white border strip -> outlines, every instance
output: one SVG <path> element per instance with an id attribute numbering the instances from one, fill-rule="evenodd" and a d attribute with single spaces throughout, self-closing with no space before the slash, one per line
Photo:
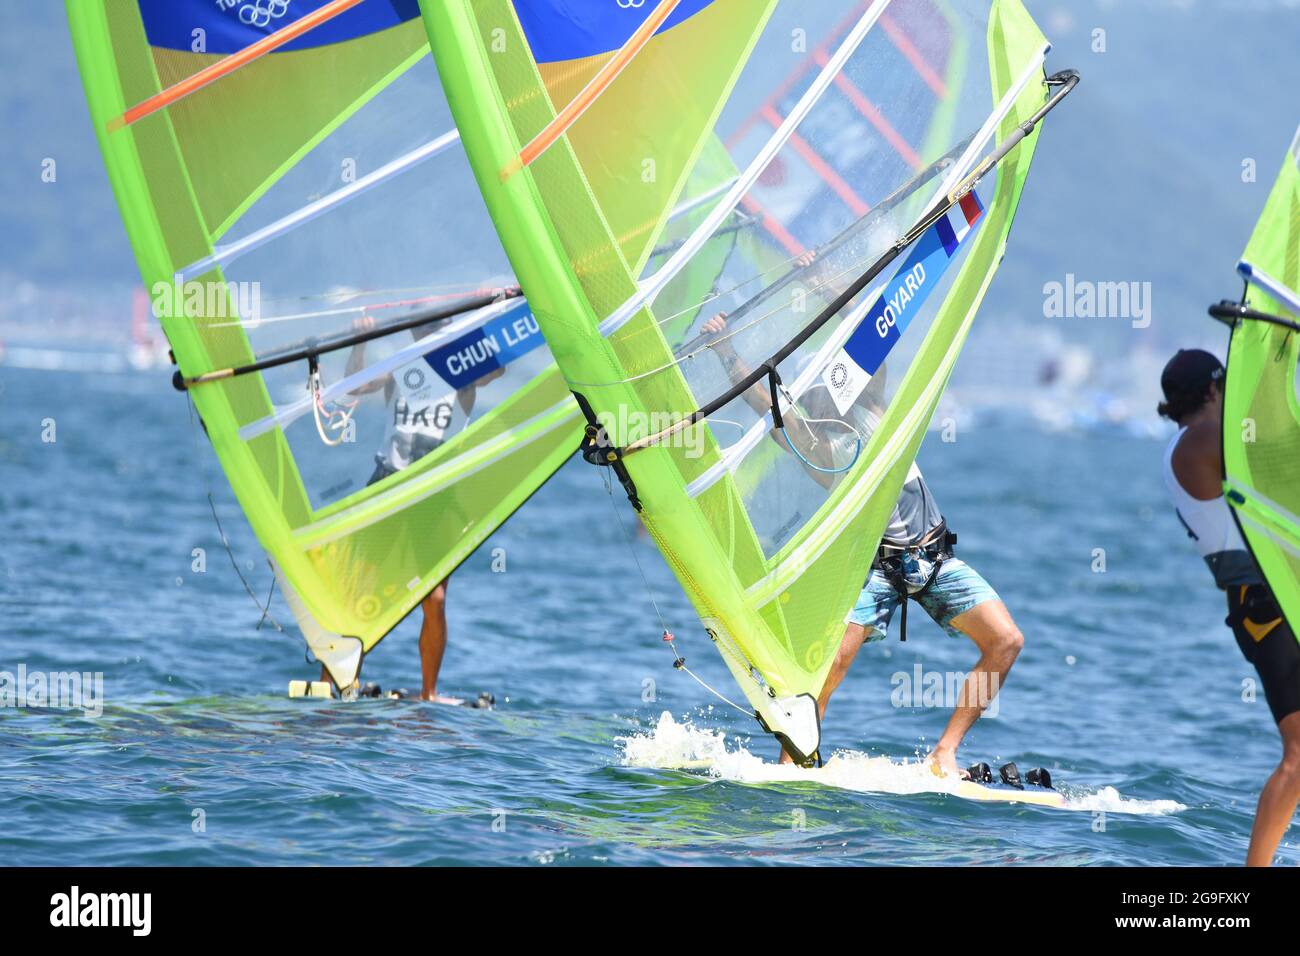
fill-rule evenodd
<path id="1" fill-rule="evenodd" d="M 1237 515 L 1243 523 L 1266 538 L 1271 542 L 1296 558 L 1300 558 L 1300 550 L 1291 542 L 1284 537 L 1279 535 L 1276 530 L 1271 529 L 1252 517 L 1244 514 L 1238 509 Z"/>
<path id="2" fill-rule="evenodd" d="M 1300 294 L 1290 288 L 1264 271 L 1244 260 L 1238 263 L 1237 271 L 1245 280 L 1277 299 L 1285 306 L 1295 314 L 1300 315 Z"/>
<path id="3" fill-rule="evenodd" d="M 720 202 L 680 248 L 656 273 L 638 283 L 638 290 L 599 325 L 600 334 L 607 337 L 623 326 L 645 305 L 652 300 L 685 266 L 731 214 L 825 92 L 892 0 L 875 0 L 777 130 Z"/>
<path id="4" fill-rule="evenodd" d="M 313 549 L 370 526 L 492 465 L 561 427 L 580 414 L 576 404 L 567 398 L 561 402 L 498 435 L 489 441 L 446 462 L 423 475 L 339 512 L 295 530 L 293 536 L 305 550 Z M 557 419 L 520 444 L 516 444 L 515 437 L 538 426 L 550 417 Z M 359 523 L 347 523 L 347 517 L 357 512 L 377 508 L 376 513 Z M 484 460 L 462 471 L 461 464 L 465 459 L 484 455 Z M 347 524 L 328 534 L 321 533 L 334 523 Z"/>
<path id="5" fill-rule="evenodd" d="M 1271 528 L 1259 522 L 1271 521 L 1287 523 L 1300 529 L 1300 517 L 1293 514 L 1288 509 L 1249 486 L 1229 479 L 1228 484 L 1247 499 L 1247 505 L 1245 509 L 1233 503 L 1232 507 L 1237 516 L 1250 523 L 1272 540 L 1283 546 L 1300 558 L 1300 551 L 1296 551 L 1296 544 L 1283 532 L 1279 532 L 1276 527 Z"/>
<path id="6" fill-rule="evenodd" d="M 491 319 L 526 300 L 514 298 L 485 307 L 438 331 L 406 346 L 384 359 L 338 381 L 321 390 L 321 399 L 326 400 L 350 392 L 433 350 L 444 340 L 481 326 Z M 284 427 L 311 411 L 313 403 L 311 396 L 304 397 L 287 405 L 276 407 L 272 414 L 242 427 L 238 433 L 241 440 L 248 441 L 277 427 Z"/>
<path id="7" fill-rule="evenodd" d="M 213 254 L 181 269 L 178 274 L 182 281 L 204 274 L 219 265 L 226 265 L 243 255 L 307 223 L 388 180 L 409 170 L 444 151 L 460 138 L 458 130 L 453 129 L 422 146 L 396 159 L 345 187 L 319 199 L 237 241 L 214 247 Z"/>

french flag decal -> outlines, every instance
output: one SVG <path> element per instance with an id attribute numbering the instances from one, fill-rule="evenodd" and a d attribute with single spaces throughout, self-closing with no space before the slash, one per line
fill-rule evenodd
<path id="1" fill-rule="evenodd" d="M 846 413 L 884 362 L 910 323 L 941 279 L 963 244 L 968 240 L 982 220 L 984 208 L 973 190 L 962 198 L 958 206 L 939 218 L 915 244 L 910 255 L 867 311 L 856 313 L 853 319 L 859 323 L 821 375 L 841 415 Z"/>

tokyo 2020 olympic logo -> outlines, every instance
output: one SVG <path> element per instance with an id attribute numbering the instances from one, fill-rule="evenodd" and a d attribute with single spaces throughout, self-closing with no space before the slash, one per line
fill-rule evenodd
<path id="1" fill-rule="evenodd" d="M 269 27 L 273 22 L 286 16 L 290 8 L 291 0 L 252 0 L 241 5 L 238 13 L 240 21 L 247 25 L 259 28 Z"/>

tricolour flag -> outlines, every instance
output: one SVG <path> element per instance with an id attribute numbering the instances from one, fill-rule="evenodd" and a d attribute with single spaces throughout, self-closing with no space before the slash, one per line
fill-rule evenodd
<path id="1" fill-rule="evenodd" d="M 929 295 L 938 285 L 958 251 L 977 226 L 983 214 L 983 207 L 973 190 L 960 200 L 961 218 L 954 227 L 952 209 L 938 219 L 915 244 L 911 253 L 823 372 L 822 377 L 841 415 L 845 414 L 881 366 Z"/>

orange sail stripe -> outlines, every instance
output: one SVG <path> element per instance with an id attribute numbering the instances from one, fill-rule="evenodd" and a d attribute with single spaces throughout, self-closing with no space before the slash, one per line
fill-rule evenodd
<path id="1" fill-rule="evenodd" d="M 167 107 L 277 49 L 328 21 L 359 5 L 365 0 L 333 0 L 333 1 L 243 49 L 220 60 L 142 102 L 108 123 L 109 132 L 126 127 Z"/>
<path id="2" fill-rule="evenodd" d="M 742 205 L 750 214 L 759 216 L 763 225 L 768 231 L 783 247 L 793 258 L 805 254 L 807 250 L 770 212 L 751 196 L 746 196 L 742 201 Z"/>
<path id="3" fill-rule="evenodd" d="M 946 84 L 930 66 L 920 52 L 897 24 L 886 13 L 881 15 L 880 25 L 899 51 L 912 65 L 924 82 L 941 98 L 946 97 Z"/>
<path id="4" fill-rule="evenodd" d="M 862 200 L 843 178 L 801 137 L 796 132 L 790 135 L 789 144 L 812 168 L 817 175 L 831 188 L 850 209 L 854 215 L 860 217 L 866 215 L 870 210 L 869 204 Z M 771 105 L 763 108 L 763 115 L 774 128 L 779 128 L 784 119 Z"/>
<path id="5" fill-rule="evenodd" d="M 564 134 L 615 80 L 649 41 L 676 7 L 681 0 L 662 0 L 659 4 L 617 53 L 597 73 L 588 83 L 520 153 L 501 173 L 501 180 L 505 180 L 537 159 Z"/>
<path id="6" fill-rule="evenodd" d="M 904 160 L 913 168 L 917 169 L 922 165 L 920 157 L 896 129 L 888 121 L 876 105 L 849 79 L 841 73 L 835 77 L 835 84 L 863 117 L 867 119 Z M 824 57 L 819 57 L 819 64 L 824 65 Z"/>

